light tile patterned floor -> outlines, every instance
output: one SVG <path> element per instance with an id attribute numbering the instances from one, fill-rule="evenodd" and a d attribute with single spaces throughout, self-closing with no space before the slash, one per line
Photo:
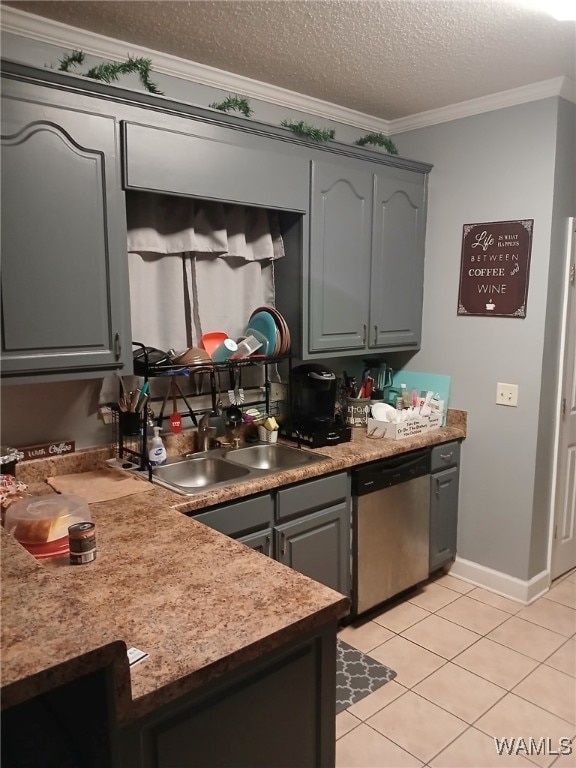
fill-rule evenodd
<path id="1" fill-rule="evenodd" d="M 448 575 L 441 575 L 364 623 L 343 629 L 341 639 L 395 670 L 398 677 L 337 716 L 336 768 L 495 768 L 513 766 L 528 768 L 576 768 L 576 570 L 555 582 L 551 590 L 528 607 Z M 518 753 L 499 755 L 494 738 L 522 739 Z M 531 737 L 540 749 L 528 754 Z M 563 754 L 571 744 L 572 754 Z"/>

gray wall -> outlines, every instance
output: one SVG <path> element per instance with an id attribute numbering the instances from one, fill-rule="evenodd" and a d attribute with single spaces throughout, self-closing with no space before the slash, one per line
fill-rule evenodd
<path id="1" fill-rule="evenodd" d="M 422 157 L 435 165 L 430 175 L 422 349 L 408 364 L 408 368 L 452 375 L 451 406 L 468 410 L 468 437 L 464 444 L 460 497 L 458 553 L 463 558 L 524 580 L 544 569 L 546 562 L 548 509 L 546 498 L 540 498 L 535 510 L 536 487 L 545 486 L 550 463 L 541 468 L 538 448 L 541 395 L 550 402 L 552 387 L 542 394 L 542 379 L 557 362 L 554 349 L 545 355 L 545 334 L 548 305 L 556 315 L 560 287 L 555 266 L 548 296 L 550 264 L 561 257 L 558 230 L 561 214 L 553 221 L 554 194 L 562 184 L 555 180 L 557 127 L 559 98 L 517 106 L 397 135 L 395 139 L 401 155 Z M 461 317 L 456 315 L 463 224 L 470 223 L 534 218 L 534 232 L 526 319 Z M 517 408 L 499 406 L 494 403 L 498 381 L 519 384 L 519 404 Z M 557 319 L 548 326 L 552 337 L 557 334 Z M 561 215 L 568 216 L 566 203 Z M 554 253 L 550 249 L 554 231 Z"/>

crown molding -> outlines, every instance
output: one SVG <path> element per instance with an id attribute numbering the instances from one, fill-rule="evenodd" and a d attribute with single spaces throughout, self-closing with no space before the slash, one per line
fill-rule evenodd
<path id="1" fill-rule="evenodd" d="M 559 96 L 576 103 L 575 82 L 565 77 L 559 77 L 521 87 L 504 91 L 437 109 L 431 110 L 391 121 L 391 131 L 394 135 L 409 131 L 488 112 L 550 97 Z"/>
<path id="2" fill-rule="evenodd" d="M 1 6 L 0 24 L 4 31 L 32 40 L 66 49 L 79 49 L 90 55 L 105 59 L 124 59 L 129 49 L 132 54 L 152 59 L 154 72 L 230 92 L 235 92 L 265 102 L 372 132 L 380 132 L 388 136 L 558 95 L 576 103 L 576 84 L 573 80 L 563 77 L 548 80 L 393 120 L 379 118 L 312 97 L 158 51 L 130 44 L 19 10 L 10 6 Z"/>
<path id="3" fill-rule="evenodd" d="M 191 81 L 203 85 L 237 93 L 272 104 L 306 113 L 351 126 L 390 135 L 390 121 L 385 120 L 286 89 L 158 51 L 120 41 L 95 33 L 21 11 L 10 6 L 3 6 L 1 10 L 1 26 L 4 31 L 33 40 L 67 49 L 79 49 L 90 55 L 106 59 L 125 59 L 128 51 L 133 55 L 152 59 L 154 72 Z"/>

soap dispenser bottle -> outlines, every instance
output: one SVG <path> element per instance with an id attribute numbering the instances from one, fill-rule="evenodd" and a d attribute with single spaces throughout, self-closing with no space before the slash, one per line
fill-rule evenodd
<path id="1" fill-rule="evenodd" d="M 152 466 L 159 466 L 165 464 L 167 460 L 167 453 L 161 437 L 160 436 L 160 427 L 157 426 L 153 428 L 154 434 L 148 454 L 149 464 Z"/>

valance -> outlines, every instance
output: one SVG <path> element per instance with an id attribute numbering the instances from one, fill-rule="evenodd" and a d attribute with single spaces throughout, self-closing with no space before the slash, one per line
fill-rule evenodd
<path id="1" fill-rule="evenodd" d="M 127 196 L 128 252 L 149 253 L 168 255 L 187 253 L 200 254 L 246 261 L 274 260 L 285 255 L 276 212 L 265 209 L 197 199 L 141 192 L 130 192 Z"/>

